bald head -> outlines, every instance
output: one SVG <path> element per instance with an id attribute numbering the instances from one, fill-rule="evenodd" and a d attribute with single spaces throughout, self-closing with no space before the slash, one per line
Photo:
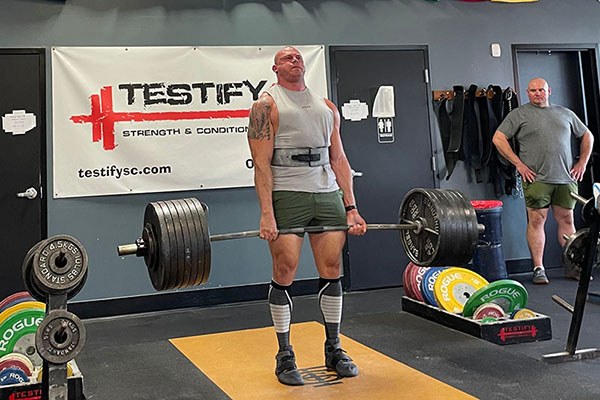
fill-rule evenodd
<path id="1" fill-rule="evenodd" d="M 527 94 L 531 104 L 538 107 L 549 107 L 549 97 L 551 93 L 551 89 L 545 79 L 538 77 L 533 79 L 528 83 Z"/>
<path id="2" fill-rule="evenodd" d="M 300 54 L 299 50 L 292 46 L 286 46 L 280 50 L 275 54 L 274 59 L 274 64 L 276 64 L 280 61 L 279 60 L 281 57 L 289 52 L 294 52 Z"/>
<path id="3" fill-rule="evenodd" d="M 303 57 L 299 50 L 291 46 L 286 46 L 276 53 L 274 57 L 274 64 L 272 68 L 273 72 L 277 75 L 277 83 L 291 90 L 304 90 L 305 86 L 304 79 L 305 67 Z"/>

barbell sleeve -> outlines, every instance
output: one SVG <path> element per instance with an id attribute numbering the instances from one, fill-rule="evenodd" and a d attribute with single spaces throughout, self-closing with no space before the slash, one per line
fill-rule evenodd
<path id="1" fill-rule="evenodd" d="M 551 299 L 560 306 L 562 307 L 569 312 L 572 313 L 574 312 L 574 307 L 569 303 L 568 302 L 557 295 L 553 295 L 552 294 Z"/>
<path id="2" fill-rule="evenodd" d="M 585 198 L 576 193 L 572 192 L 570 192 L 571 197 L 578 201 L 580 203 L 585 205 L 588 200 L 588 199 Z"/>
<path id="3" fill-rule="evenodd" d="M 140 247 L 138 244 L 134 243 L 133 244 L 129 244 L 119 245 L 117 248 L 117 252 L 119 256 L 136 255 L 137 255 L 138 251 Z"/>

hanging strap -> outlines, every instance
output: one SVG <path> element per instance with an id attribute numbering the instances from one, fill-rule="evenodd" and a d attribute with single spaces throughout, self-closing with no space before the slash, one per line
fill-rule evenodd
<path id="1" fill-rule="evenodd" d="M 464 150 L 464 155 L 468 158 L 468 162 L 475 172 L 476 182 L 481 184 L 483 181 L 481 155 L 480 142 L 480 125 L 478 121 L 476 106 L 477 102 L 476 98 L 478 86 L 473 84 L 468 89 L 465 102 L 464 119 L 464 133 L 465 137 Z"/>
<path id="2" fill-rule="evenodd" d="M 477 109 L 479 113 L 479 118 L 481 137 L 481 159 L 482 165 L 486 166 L 490 164 L 491 159 L 494 147 L 492 141 L 495 131 L 492 127 L 491 118 L 495 118 L 494 116 L 490 116 L 490 103 L 486 94 L 486 96 L 477 97 Z"/>
<path id="3" fill-rule="evenodd" d="M 454 169 L 457 159 L 457 153 L 453 153 L 448 151 L 451 133 L 451 121 L 448 109 L 448 98 L 443 98 L 438 102 L 434 102 L 434 110 L 438 119 L 438 122 L 443 151 L 445 164 L 446 164 L 447 174 L 446 178 L 447 180 Z"/>
<path id="4" fill-rule="evenodd" d="M 451 128 L 450 139 L 448 148 L 448 152 L 453 153 L 459 153 L 462 147 L 463 118 L 464 112 L 464 87 L 457 85 L 453 87 L 454 92 L 453 109 L 451 117 Z"/>

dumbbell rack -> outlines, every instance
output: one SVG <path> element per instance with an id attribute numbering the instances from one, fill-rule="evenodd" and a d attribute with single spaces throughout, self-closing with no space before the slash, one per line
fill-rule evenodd
<path id="1" fill-rule="evenodd" d="M 56 364 L 43 360 L 42 387 L 42 400 L 61 400 L 68 399 L 68 383 L 67 364 L 65 363 Z M 61 294 L 47 294 L 46 310 L 48 316 L 52 310 L 67 310 L 67 293 L 63 293 Z"/>
<path id="2" fill-rule="evenodd" d="M 75 364 L 66 365 L 78 355 L 85 343 L 85 327 L 77 316 L 67 311 L 67 301 L 82 289 L 87 275 L 87 254 L 81 243 L 76 239 L 67 235 L 58 235 L 41 241 L 32 247 L 25 256 L 22 269 L 25 286 L 32 297 L 41 302 L 46 302 L 46 316 L 39 322 L 35 336 L 35 349 L 43 361 L 41 380 L 14 385 L 0 387 L 0 400 L 27 398 L 34 398 L 44 400 L 84 400 L 82 376 Z M 72 370 L 72 378 L 68 378 L 69 366 Z"/>
<path id="3" fill-rule="evenodd" d="M 585 200 L 579 196 L 572 193 L 571 195 L 580 202 L 584 204 L 582 213 L 585 220 L 590 222 L 587 247 L 581 268 L 579 283 L 574 306 L 570 304 L 556 295 L 552 296 L 553 300 L 568 311 L 572 313 L 572 317 L 565 351 L 543 355 L 542 360 L 548 363 L 559 363 L 569 361 L 575 361 L 585 359 L 591 359 L 600 356 L 600 349 L 594 348 L 577 350 L 577 345 L 584 313 L 592 271 L 597 252 L 597 245 L 591 245 L 597 243 L 600 235 L 600 216 L 599 212 L 594 205 L 594 199 Z"/>
<path id="4" fill-rule="evenodd" d="M 43 369 L 41 381 L 36 382 L 28 382 L 16 385 L 4 386 L 0 387 L 0 400 L 4 400 L 32 398 L 47 400 L 85 400 L 83 389 L 83 378 L 75 362 L 71 362 L 72 373 L 72 377 L 67 377 L 67 363 L 55 364 L 43 361 Z M 67 294 L 60 295 L 47 295 L 46 304 L 47 315 L 50 310 L 66 310 L 67 302 Z"/>

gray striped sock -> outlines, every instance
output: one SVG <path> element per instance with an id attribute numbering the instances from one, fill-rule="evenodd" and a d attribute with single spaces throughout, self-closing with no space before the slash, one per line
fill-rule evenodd
<path id="1" fill-rule="evenodd" d="M 277 337 L 280 351 L 290 347 L 290 343 L 289 335 L 291 320 L 291 316 L 293 305 L 289 290 L 290 286 L 282 286 L 272 281 L 269 290 L 268 298 L 269 302 L 271 316 Z"/>
<path id="2" fill-rule="evenodd" d="M 327 339 L 335 339 L 339 337 L 340 325 L 341 324 L 343 300 L 342 293 L 342 287 L 339 278 L 334 280 L 329 280 L 321 278 L 320 283 L 321 288 L 318 296 L 320 309 L 325 323 Z"/>

